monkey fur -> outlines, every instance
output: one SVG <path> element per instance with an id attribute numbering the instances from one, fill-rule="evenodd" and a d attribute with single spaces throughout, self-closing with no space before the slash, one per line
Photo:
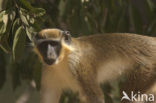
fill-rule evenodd
<path id="1" fill-rule="evenodd" d="M 104 95 L 100 87 L 100 83 L 104 83 L 104 82 L 113 80 L 120 77 L 124 75 L 128 77 L 128 80 L 123 83 L 122 84 L 120 89 L 125 91 L 129 96 L 131 91 L 135 92 L 139 91 L 144 93 L 154 84 L 156 73 L 156 38 L 141 35 L 125 33 L 117 33 L 99 34 L 87 36 L 83 36 L 76 38 L 70 36 L 69 32 L 56 29 L 44 29 L 37 34 L 34 38 L 34 48 L 35 52 L 39 55 L 43 64 L 41 84 L 41 103 L 59 103 L 59 99 L 61 95 L 63 89 L 70 88 L 74 91 L 79 91 L 81 103 L 104 103 Z M 120 101 L 123 103 L 128 103 L 125 101 Z"/>

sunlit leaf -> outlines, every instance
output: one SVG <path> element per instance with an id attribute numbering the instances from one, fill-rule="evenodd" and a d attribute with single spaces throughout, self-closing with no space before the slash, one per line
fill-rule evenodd
<path id="1" fill-rule="evenodd" d="M 3 15 L 5 15 L 6 11 L 4 10 L 5 11 L 1 11 L 0 14 L 0 21 L 4 20 L 3 19 Z"/>
<path id="2" fill-rule="evenodd" d="M 3 15 L 3 21 L 0 22 L 0 35 L 6 32 L 7 25 L 8 21 L 8 15 Z"/>
<path id="3" fill-rule="evenodd" d="M 19 26 L 20 22 L 20 19 L 18 18 L 13 22 L 12 29 L 12 34 L 14 35 L 16 31 Z"/>
<path id="4" fill-rule="evenodd" d="M 21 14 L 20 16 L 23 23 L 28 26 L 29 24 L 25 16 Z"/>
<path id="5" fill-rule="evenodd" d="M 3 16 L 3 21 L 6 26 L 8 22 L 8 14 L 4 15 Z"/>
<path id="6" fill-rule="evenodd" d="M 9 15 L 10 20 L 14 20 L 16 15 L 16 12 L 14 11 L 12 11 Z"/>
<path id="7" fill-rule="evenodd" d="M 30 30 L 32 30 L 27 27 L 26 28 L 26 33 L 29 39 L 32 41 L 32 34 Z"/>
<path id="8" fill-rule="evenodd" d="M 34 18 L 30 18 L 29 21 L 31 24 L 34 24 L 35 20 Z"/>

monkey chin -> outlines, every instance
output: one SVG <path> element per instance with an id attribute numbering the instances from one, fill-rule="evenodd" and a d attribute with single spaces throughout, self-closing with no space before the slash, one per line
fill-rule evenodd
<path id="1" fill-rule="evenodd" d="M 56 60 L 54 59 L 44 59 L 44 62 L 49 65 L 50 65 L 54 64 Z"/>
<path id="2" fill-rule="evenodd" d="M 60 63 L 60 60 L 59 59 L 53 60 L 45 60 L 44 58 L 43 62 L 45 65 L 50 66 L 54 66 Z"/>

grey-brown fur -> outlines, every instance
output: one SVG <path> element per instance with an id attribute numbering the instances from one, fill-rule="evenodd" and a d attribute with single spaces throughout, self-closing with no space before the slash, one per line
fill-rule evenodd
<path id="1" fill-rule="evenodd" d="M 127 76 L 129 81 L 124 84 L 125 86 L 126 87 L 122 86 L 123 90 L 128 92 L 127 93 L 131 91 L 140 91 L 144 92 L 154 83 L 156 74 L 156 41 L 154 37 L 149 37 L 140 35 L 132 34 L 127 34 L 115 33 L 113 34 L 101 34 L 88 36 L 84 37 L 80 37 L 76 39 L 76 40 L 80 43 L 76 45 L 81 45 L 81 48 L 77 50 L 81 53 L 79 54 L 82 54 L 79 60 L 80 60 L 79 63 L 76 59 L 77 64 L 75 68 L 76 74 L 78 75 L 78 79 L 83 87 L 86 94 L 87 95 L 89 95 L 88 98 L 89 103 L 97 103 L 102 103 L 100 97 L 103 98 L 103 96 L 96 80 L 98 68 L 98 66 L 105 62 L 117 57 L 119 57 L 125 61 L 130 61 L 131 65 L 130 66 L 125 68 L 127 72 Z M 72 63 L 75 59 L 69 58 L 73 61 L 68 63 Z M 110 79 L 114 77 L 111 77 L 110 75 Z M 100 102 L 96 102 L 99 100 L 98 99 L 99 99 Z M 117 68 L 115 69 L 119 69 L 121 68 Z"/>

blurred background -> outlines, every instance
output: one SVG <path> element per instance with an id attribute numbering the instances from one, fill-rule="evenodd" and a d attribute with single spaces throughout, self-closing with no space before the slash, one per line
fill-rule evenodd
<path id="1" fill-rule="evenodd" d="M 125 32 L 141 34 L 142 35 L 156 36 L 156 0 L 0 0 L 0 103 L 39 103 L 39 95 L 41 72 L 41 64 L 37 56 L 33 52 L 31 44 L 31 40 L 34 33 L 42 29 L 47 28 L 58 28 L 70 31 L 73 37 L 77 37 L 83 35 L 91 35 L 97 33 L 109 33 L 120 32 L 125 33 Z M 111 83 L 102 84 L 101 87 L 105 93 L 106 103 L 120 103 L 119 87 L 120 83 L 117 81 L 115 81 Z M 69 90 L 65 90 L 60 99 L 60 103 L 79 103 L 78 93 L 73 93 Z"/>

